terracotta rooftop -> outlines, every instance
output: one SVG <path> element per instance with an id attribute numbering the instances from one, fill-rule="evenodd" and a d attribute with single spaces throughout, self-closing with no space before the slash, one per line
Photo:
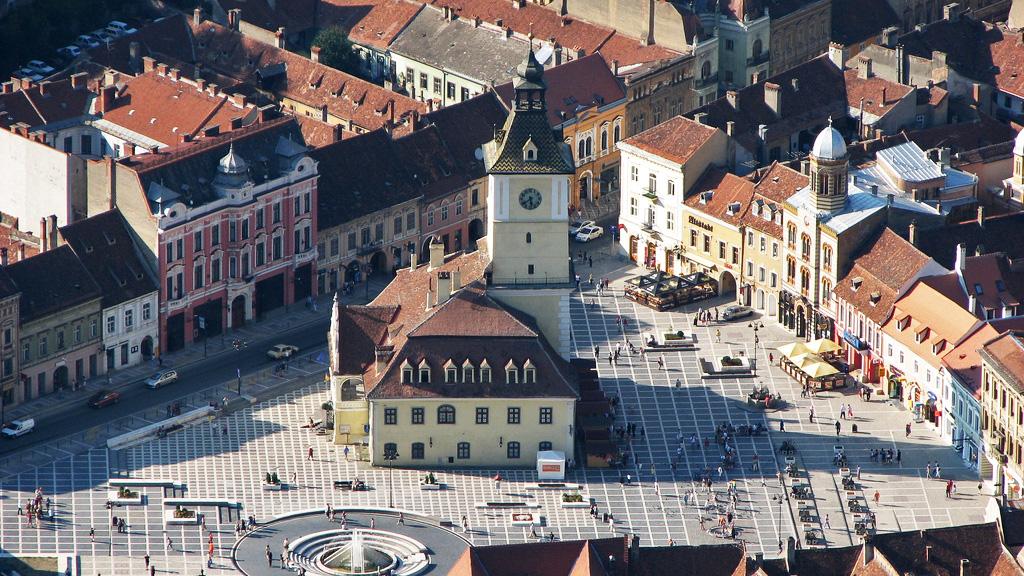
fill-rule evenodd
<path id="1" fill-rule="evenodd" d="M 20 302 L 20 319 L 23 324 L 34 321 L 64 309 L 94 300 L 98 301 L 102 295 L 100 288 L 82 263 L 69 246 L 65 244 L 30 258 L 6 266 L 6 271 L 22 295 Z"/>
<path id="2" fill-rule="evenodd" d="M 578 113 L 596 109 L 620 101 L 624 103 L 626 94 L 601 54 L 594 54 L 545 70 L 544 77 L 547 85 L 546 100 L 549 124 L 555 127 L 575 119 Z M 511 107 L 514 94 L 512 83 L 508 82 L 495 88 L 495 91 L 507 107 Z"/>
<path id="3" fill-rule="evenodd" d="M 715 127 L 705 125 L 685 117 L 676 116 L 654 127 L 626 139 L 622 142 L 644 151 L 683 165 L 718 131 Z"/>
<path id="4" fill-rule="evenodd" d="M 942 360 L 946 369 L 956 374 L 959 381 L 980 400 L 981 396 L 982 371 L 981 366 L 981 350 L 986 343 L 998 337 L 1001 332 L 1024 330 L 1024 316 L 1005 319 L 988 321 L 980 326 L 966 339 L 947 353 Z M 1018 374 L 1024 379 L 1024 371 Z M 1024 386 L 1020 390 L 1024 394 Z"/>
<path id="5" fill-rule="evenodd" d="M 991 62 L 998 70 L 995 74 L 995 85 L 998 90 L 1011 94 L 1019 98 L 1024 98 L 1024 42 L 1021 37 L 1021 33 L 998 29 L 999 39 L 991 43 L 989 47 L 991 52 Z"/>
<path id="6" fill-rule="evenodd" d="M 723 545 L 673 546 L 642 547 L 639 552 L 639 557 L 630 568 L 630 576 L 661 576 L 691 574 L 705 576 L 747 576 L 749 565 L 742 545 L 732 544 Z"/>
<path id="7" fill-rule="evenodd" d="M 548 542 L 534 542 L 519 544 L 473 547 L 467 548 L 448 576 L 625 576 L 628 570 L 632 575 L 625 539 L 612 537 L 603 539 Z M 614 565 L 607 560 L 611 557 L 616 558 Z"/>
<path id="8" fill-rule="evenodd" d="M 88 113 L 88 103 L 93 94 L 89 92 L 84 81 L 77 89 L 72 87 L 70 79 L 54 81 L 45 81 L 41 83 L 33 83 L 27 88 L 16 87 L 12 92 L 0 95 L 0 126 L 5 127 L 15 123 L 23 122 L 33 128 L 82 116 Z"/>
<path id="9" fill-rule="evenodd" d="M 749 179 L 734 175 L 722 169 L 712 166 L 706 170 L 692 187 L 684 200 L 684 204 L 692 209 L 737 227 L 741 224 L 742 218 L 753 198 L 754 192 L 754 184 Z"/>
<path id="10" fill-rule="evenodd" d="M 810 181 L 807 176 L 778 162 L 773 163 L 749 176 L 754 183 L 754 199 L 743 214 L 742 223 L 778 239 L 782 240 L 782 226 L 780 216 L 783 203 L 797 191 L 807 186 Z"/>
<path id="11" fill-rule="evenodd" d="M 981 348 L 980 357 L 995 369 L 1006 382 L 1015 387 L 1019 393 L 1024 393 L 1024 333 L 1019 326 L 1016 330 L 1008 330 L 986 340 Z"/>
<path id="12" fill-rule="evenodd" d="M 423 7 L 420 3 L 407 0 L 324 0 L 318 3 L 318 20 L 323 25 L 335 24 L 348 31 L 350 39 L 353 43 L 385 50 L 395 38 Z"/>
<path id="13" fill-rule="evenodd" d="M 884 117 L 893 107 L 909 94 L 913 92 L 914 88 L 886 80 L 877 75 L 873 75 L 867 78 L 860 78 L 858 69 L 853 68 L 844 71 L 847 105 L 860 111 L 862 104 L 864 113 L 880 118 Z"/>
<path id="14" fill-rule="evenodd" d="M 973 331 L 980 322 L 976 317 L 958 304 L 954 292 L 960 290 L 954 275 L 931 276 L 920 279 L 894 303 L 894 312 L 881 328 L 884 333 L 910 350 L 933 367 L 938 367 L 947 351 L 958 344 Z"/>
<path id="15" fill-rule="evenodd" d="M 39 253 L 40 247 L 40 238 L 30 233 L 19 229 L 20 221 L 16 218 L 0 211 L 0 248 L 7 248 L 8 263 L 13 263 L 25 258 L 29 258 Z"/>
<path id="16" fill-rule="evenodd" d="M 147 138 L 169 145 L 181 142 L 183 137 L 194 138 L 208 128 L 215 127 L 224 132 L 230 131 L 232 119 L 248 117 L 247 124 L 255 120 L 256 111 L 253 105 L 241 106 L 223 93 L 210 94 L 208 90 L 200 90 L 194 82 L 180 76 L 177 80 L 153 70 L 138 76 L 128 78 L 119 86 L 111 108 L 102 113 L 103 119 Z"/>
<path id="17" fill-rule="evenodd" d="M 837 298 L 844 300 L 866 316 L 873 323 L 880 326 L 888 317 L 901 289 L 932 260 L 890 229 L 886 227 L 872 239 L 867 241 L 861 254 L 855 257 L 851 269 L 839 280 L 834 289 Z"/>
<path id="18" fill-rule="evenodd" d="M 350 138 L 356 136 L 357 134 L 345 131 L 341 124 L 330 124 L 317 119 L 302 115 L 295 115 L 294 117 L 298 123 L 306 144 L 312 148 L 319 148 L 346 138 Z"/>
<path id="19" fill-rule="evenodd" d="M 1022 571 L 1004 547 L 996 523 L 965 525 L 927 530 L 877 534 L 871 537 L 876 555 L 881 554 L 895 574 L 918 574 L 961 575 L 961 559 L 969 559 L 970 573 L 997 576 L 1021 575 Z"/>

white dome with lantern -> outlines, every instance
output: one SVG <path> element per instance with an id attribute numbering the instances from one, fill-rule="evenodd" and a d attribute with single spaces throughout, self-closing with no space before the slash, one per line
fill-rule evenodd
<path id="1" fill-rule="evenodd" d="M 830 118 L 826 127 L 818 135 L 815 140 L 811 151 L 811 155 L 821 160 L 839 160 L 847 157 L 847 146 L 845 140 L 838 130 L 832 126 L 832 122 Z"/>

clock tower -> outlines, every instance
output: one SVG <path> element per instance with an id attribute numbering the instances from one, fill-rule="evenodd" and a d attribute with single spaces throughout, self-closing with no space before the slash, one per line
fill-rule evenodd
<path id="1" fill-rule="evenodd" d="M 510 113 L 493 140 L 483 146 L 484 160 L 488 174 L 488 215 L 486 245 L 491 262 L 489 270 L 490 294 L 512 306 L 530 314 L 536 319 L 549 342 L 564 355 L 568 355 L 568 296 L 574 286 L 574 274 L 570 261 L 568 231 L 569 180 L 574 171 L 570 149 L 555 137 L 547 116 L 543 67 L 536 59 L 531 48 L 523 63 L 517 67 Z"/>

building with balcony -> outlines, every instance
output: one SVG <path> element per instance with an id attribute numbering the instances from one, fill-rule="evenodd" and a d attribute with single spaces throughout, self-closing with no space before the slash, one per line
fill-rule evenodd
<path id="1" fill-rule="evenodd" d="M 60 228 L 59 233 L 93 277 L 102 292 L 102 326 L 105 372 L 136 365 L 151 358 L 159 348 L 160 325 L 159 320 L 159 288 L 132 237 L 130 228 L 117 208 Z"/>
<path id="2" fill-rule="evenodd" d="M 620 200 L 619 222 L 621 247 L 632 261 L 661 270 L 676 269 L 679 246 L 686 246 L 689 240 L 685 235 L 682 205 L 706 170 L 712 166 L 724 167 L 728 165 L 729 140 L 723 132 L 681 116 L 677 116 L 651 129 L 619 142 L 623 183 Z M 701 239 L 707 230 L 698 231 Z"/>
<path id="3" fill-rule="evenodd" d="M 309 156 L 295 120 L 280 117 L 220 135 L 208 135 L 198 140 L 148 154 L 133 156 L 116 162 L 110 159 L 90 163 L 90 210 L 98 213 L 117 206 L 131 227 L 148 265 L 160 284 L 160 341 L 163 350 L 174 351 L 189 343 L 259 318 L 269 311 L 315 296 L 317 183 L 317 163 Z"/>
<path id="4" fill-rule="evenodd" d="M 16 394 L 22 392 L 19 388 L 20 376 L 18 347 L 20 340 L 20 320 L 19 315 L 20 291 L 5 269 L 6 264 L 0 270 L 0 406 L 9 406 L 15 403 Z"/>
<path id="5" fill-rule="evenodd" d="M 1024 424 L 1019 417 L 1024 406 L 1024 331 L 1014 330 L 1005 332 L 985 342 L 979 351 L 981 363 L 981 380 L 982 430 L 986 456 L 993 469 L 992 481 L 999 487 L 999 493 L 1006 494 L 1012 499 L 1019 499 L 1024 482 Z"/>

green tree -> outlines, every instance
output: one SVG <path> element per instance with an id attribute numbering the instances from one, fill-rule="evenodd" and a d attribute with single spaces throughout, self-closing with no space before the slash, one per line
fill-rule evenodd
<path id="1" fill-rule="evenodd" d="M 328 66 L 351 73 L 357 71 L 357 58 L 353 49 L 352 44 L 344 30 L 337 26 L 332 26 L 319 31 L 313 40 L 312 45 L 320 47 L 319 61 Z"/>

